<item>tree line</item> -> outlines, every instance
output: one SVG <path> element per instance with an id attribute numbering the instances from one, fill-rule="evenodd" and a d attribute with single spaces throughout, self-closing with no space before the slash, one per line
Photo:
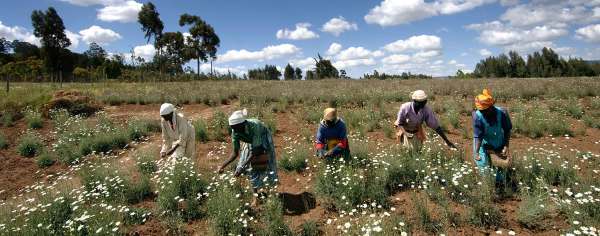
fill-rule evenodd
<path id="1" fill-rule="evenodd" d="M 596 76 L 600 75 L 600 63 L 596 62 L 586 61 L 581 58 L 570 58 L 566 59 L 561 57 L 550 48 L 544 47 L 541 51 L 537 51 L 527 55 L 526 60 L 514 51 L 510 51 L 507 56 L 505 53 L 498 56 L 491 56 L 482 60 L 475 66 L 475 70 L 471 73 L 465 73 L 461 70 L 457 71 L 456 77 L 461 78 L 502 78 L 506 77 L 517 78 L 534 78 L 563 77 Z"/>

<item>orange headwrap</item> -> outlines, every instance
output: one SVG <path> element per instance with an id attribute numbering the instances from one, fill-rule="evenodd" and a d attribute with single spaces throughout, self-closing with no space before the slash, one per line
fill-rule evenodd
<path id="1" fill-rule="evenodd" d="M 484 89 L 482 93 L 475 97 L 475 105 L 478 110 L 484 110 L 494 105 L 495 101 L 492 96 L 490 91 L 488 89 Z"/>

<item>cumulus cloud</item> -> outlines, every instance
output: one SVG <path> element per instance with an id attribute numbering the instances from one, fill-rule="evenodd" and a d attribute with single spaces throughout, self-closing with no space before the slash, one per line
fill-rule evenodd
<path id="1" fill-rule="evenodd" d="M 138 14 L 141 10 L 143 4 L 139 3 L 135 1 L 128 1 L 120 3 L 113 5 L 108 5 L 98 10 L 97 14 L 97 18 L 100 20 L 110 22 L 120 22 L 124 23 L 133 22 L 137 21 Z"/>
<path id="2" fill-rule="evenodd" d="M 378 51 L 373 52 L 369 50 L 362 47 L 350 47 L 348 48 L 343 50 L 338 53 L 336 57 L 337 60 L 342 60 L 363 59 L 367 59 L 373 57 L 378 57 L 382 55 L 382 52 Z"/>
<path id="3" fill-rule="evenodd" d="M 71 44 L 69 47 L 70 51 L 71 49 L 72 51 L 77 49 L 79 45 L 79 40 L 80 42 L 81 37 L 79 34 L 71 32 L 72 31 L 66 30 L 65 29 L 65 34 L 69 39 L 71 43 Z"/>
<path id="4" fill-rule="evenodd" d="M 322 31 L 330 33 L 336 36 L 338 36 L 342 33 L 346 31 L 354 30 L 358 30 L 358 27 L 356 23 L 353 23 L 346 21 L 344 17 L 340 16 L 341 17 L 333 18 L 331 19 L 322 26 Z"/>
<path id="5" fill-rule="evenodd" d="M 336 68 L 341 69 L 345 69 L 360 66 L 372 66 L 377 64 L 375 60 L 372 58 L 365 58 L 363 59 L 341 60 L 333 62 L 333 64 Z"/>
<path id="6" fill-rule="evenodd" d="M 144 45 L 135 46 L 133 51 L 136 57 L 140 57 L 144 59 L 146 62 L 151 61 L 152 61 L 156 52 L 155 47 L 151 44 L 148 44 Z"/>
<path id="7" fill-rule="evenodd" d="M 93 42 L 97 43 L 101 45 L 106 45 L 122 38 L 120 34 L 117 33 L 110 29 L 107 29 L 94 25 L 90 27 L 79 32 L 81 36 L 82 40 L 89 44 Z"/>
<path id="8" fill-rule="evenodd" d="M 288 28 L 278 30 L 275 36 L 279 39 L 301 40 L 313 39 L 319 37 L 319 35 L 309 29 L 311 25 L 310 23 L 300 23 L 296 24 L 296 28 L 294 30 L 286 29 Z"/>
<path id="9" fill-rule="evenodd" d="M 426 2 L 423 0 L 384 0 L 370 11 L 364 18 L 367 23 L 374 24 L 378 24 L 382 26 L 390 26 L 404 24 L 423 19 L 442 14 L 444 15 L 453 14 L 469 10 L 488 3 L 494 2 L 496 0 L 440 0 L 432 2 Z"/>
<path id="10" fill-rule="evenodd" d="M 387 64 L 403 64 L 409 62 L 411 58 L 409 55 L 399 54 L 394 54 L 381 59 L 382 63 Z"/>
<path id="11" fill-rule="evenodd" d="M 479 52 L 480 55 L 484 57 L 488 57 L 492 55 L 492 52 L 487 49 L 481 49 Z"/>
<path id="12" fill-rule="evenodd" d="M 218 62 L 225 62 L 238 61 L 249 60 L 260 61 L 269 60 L 286 56 L 293 55 L 301 51 L 301 49 L 291 44 L 279 44 L 281 45 L 270 46 L 266 47 L 259 51 L 249 51 L 244 49 L 238 50 L 230 50 L 221 55 L 218 56 Z"/>
<path id="13" fill-rule="evenodd" d="M 227 67 L 213 66 L 212 68 L 215 73 L 222 74 L 226 74 L 230 73 L 235 74 L 239 76 L 243 74 L 247 71 L 246 67 L 242 66 L 232 67 Z M 209 73 L 211 72 L 211 68 L 210 64 L 201 64 L 200 69 L 201 72 L 205 73 Z M 193 67 L 191 67 L 195 70 L 197 68 Z"/>
<path id="14" fill-rule="evenodd" d="M 533 2 L 526 4 L 518 5 L 508 9 L 500 18 L 501 20 L 505 21 L 514 26 L 522 27 L 527 26 L 532 26 L 541 24 L 548 25 L 562 25 L 578 21 L 586 20 L 593 14 L 591 10 L 586 8 L 583 4 L 579 4 L 575 1 L 569 2 L 570 1 L 544 2 L 539 1 L 537 2 Z"/>
<path id="15" fill-rule="evenodd" d="M 439 37 L 431 35 L 421 35 L 417 36 L 413 36 L 405 40 L 398 40 L 384 46 L 385 50 L 396 53 L 400 52 L 411 51 L 416 51 L 420 50 L 424 51 L 429 50 L 438 50 L 442 48 L 441 40 Z"/>
<path id="16" fill-rule="evenodd" d="M 567 28 L 547 26 L 537 26 L 524 29 L 508 25 L 505 24 L 499 21 L 492 21 L 479 24 L 472 24 L 465 27 L 468 29 L 480 31 L 480 34 L 478 38 L 482 43 L 489 45 L 502 47 L 506 50 L 512 50 L 524 53 L 531 51 L 538 50 L 544 47 L 553 46 L 552 41 L 553 40 L 568 34 Z"/>
<path id="17" fill-rule="evenodd" d="M 580 28 L 576 30 L 576 38 L 584 40 L 590 42 L 600 42 L 600 24 L 594 24 L 596 25 L 591 25 Z"/>
<path id="18" fill-rule="evenodd" d="M 315 65 L 315 61 L 314 59 L 310 57 L 307 57 L 303 59 L 293 59 L 289 61 L 289 65 L 290 64 L 295 67 L 299 67 L 304 70 L 312 69 Z"/>
<path id="19" fill-rule="evenodd" d="M 338 43 L 332 43 L 329 47 L 326 53 L 329 55 L 334 55 L 340 52 L 342 48 L 342 45 Z"/>
<path id="20" fill-rule="evenodd" d="M 30 31 L 22 27 L 18 26 L 10 26 L 4 25 L 1 20 L 0 23 L 0 38 L 4 38 L 11 41 L 13 40 L 17 40 L 26 42 L 40 46 L 40 42 L 39 38 L 35 37 Z"/>

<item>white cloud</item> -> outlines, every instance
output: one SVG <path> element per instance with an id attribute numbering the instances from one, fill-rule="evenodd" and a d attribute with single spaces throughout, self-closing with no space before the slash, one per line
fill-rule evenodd
<path id="1" fill-rule="evenodd" d="M 238 50 L 230 50 L 223 54 L 218 56 L 218 62 L 226 62 L 248 60 L 261 61 L 273 59 L 291 55 L 298 53 L 301 49 L 291 44 L 281 44 L 279 45 L 266 47 L 259 51 L 249 51 L 244 49 Z"/>
<path id="2" fill-rule="evenodd" d="M 341 17 L 333 18 L 331 19 L 322 26 L 322 31 L 330 33 L 336 36 L 338 36 L 345 31 L 354 30 L 358 30 L 357 24 L 346 21 L 344 17 L 340 16 Z"/>
<path id="3" fill-rule="evenodd" d="M 464 56 L 462 57 L 467 56 L 469 55 L 469 54 L 465 52 L 461 53 L 460 56 Z"/>
<path id="4" fill-rule="evenodd" d="M 7 26 L 2 23 L 2 21 L 0 21 L 0 37 L 4 38 L 11 41 L 13 40 L 17 40 L 26 42 L 37 45 L 41 45 L 40 42 L 39 38 L 36 37 L 30 32 L 26 29 L 22 27 L 18 26 Z"/>
<path id="5" fill-rule="evenodd" d="M 290 30 L 286 28 L 285 29 L 281 29 L 277 31 L 276 36 L 279 39 L 302 40 L 313 39 L 320 37 L 315 33 L 308 28 L 312 25 L 308 23 L 297 23 L 296 26 L 295 30 Z"/>
<path id="6" fill-rule="evenodd" d="M 450 65 L 456 65 L 457 63 L 457 61 L 455 60 L 451 60 L 447 63 Z"/>
<path id="7" fill-rule="evenodd" d="M 70 40 L 71 44 L 69 47 L 70 50 L 73 51 L 77 49 L 79 45 L 79 41 L 80 41 L 81 37 L 80 35 L 72 32 L 68 30 L 65 30 L 65 33 L 67 37 Z"/>
<path id="8" fill-rule="evenodd" d="M 382 59 L 381 62 L 385 64 L 403 64 L 409 62 L 411 58 L 409 55 L 399 54 L 393 54 Z"/>
<path id="9" fill-rule="evenodd" d="M 145 45 L 135 46 L 133 51 L 136 57 L 140 57 L 144 59 L 147 62 L 152 61 L 156 52 L 156 51 L 153 45 L 151 44 L 147 44 Z"/>
<path id="10" fill-rule="evenodd" d="M 580 28 L 576 30 L 576 38 L 584 40 L 590 42 L 600 42 L 600 24 L 594 24 L 596 25 L 591 25 Z"/>
<path id="11" fill-rule="evenodd" d="M 487 49 L 481 49 L 479 52 L 480 55 L 484 57 L 488 57 L 492 55 L 492 52 Z"/>
<path id="12" fill-rule="evenodd" d="M 374 24 L 378 24 L 382 26 L 390 26 L 404 24 L 442 14 L 453 14 L 469 10 L 488 3 L 494 2 L 496 0 L 440 0 L 432 2 L 426 2 L 423 0 L 384 0 L 370 11 L 364 18 L 367 23 Z"/>
<path id="13" fill-rule="evenodd" d="M 359 66 L 372 66 L 377 64 L 376 61 L 372 58 L 365 58 L 363 59 L 362 59 L 342 60 L 333 62 L 333 65 L 338 69 L 346 69 Z"/>
<path id="14" fill-rule="evenodd" d="M 372 24 L 378 24 L 382 26 L 390 26 L 408 23 L 414 21 L 430 17 L 436 15 L 437 11 L 422 0 L 384 0 L 376 7 L 370 10 L 368 14 L 364 16 L 365 22 Z"/>
<path id="15" fill-rule="evenodd" d="M 127 1 L 123 2 L 113 5 L 108 5 L 98 10 L 97 14 L 97 18 L 100 20 L 110 22 L 120 22 L 124 23 L 133 22 L 137 21 L 138 17 L 138 14 L 141 10 L 143 4 L 139 3 L 135 1 Z"/>
<path id="16" fill-rule="evenodd" d="M 332 43 L 329 47 L 326 53 L 329 55 L 334 55 L 340 52 L 342 48 L 342 45 L 338 43 Z"/>
<path id="17" fill-rule="evenodd" d="M 369 50 L 362 47 L 350 47 L 348 48 L 343 50 L 338 53 L 336 57 L 337 60 L 344 60 L 363 59 L 367 59 L 373 57 L 380 56 L 382 55 L 380 51 L 377 51 L 373 52 Z"/>
<path id="18" fill-rule="evenodd" d="M 315 64 L 315 60 L 313 58 L 309 57 L 302 59 L 293 59 L 289 61 L 290 64 L 295 67 L 299 67 L 304 70 L 310 69 L 314 68 Z"/>
<path id="19" fill-rule="evenodd" d="M 61 1 L 70 3 L 74 5 L 83 6 L 102 5 L 112 5 L 121 3 L 125 1 L 126 0 L 61 0 Z"/>
<path id="20" fill-rule="evenodd" d="M 507 10 L 500 18 L 501 20 L 506 21 L 510 24 L 515 26 L 522 27 L 537 25 L 541 24 L 548 25 L 562 25 L 585 20 L 591 16 L 592 12 L 584 7 L 583 4 L 577 4 L 577 1 L 557 1 L 553 2 L 543 1 L 539 1 L 526 4 L 518 5 Z"/>
<path id="21" fill-rule="evenodd" d="M 117 33 L 110 29 L 107 29 L 94 25 L 86 29 L 82 30 L 79 32 L 81 36 L 82 40 L 89 44 L 93 42 L 95 42 L 101 45 L 106 45 L 122 38 L 120 34 Z"/>
<path id="22" fill-rule="evenodd" d="M 441 40 L 439 37 L 431 35 L 421 35 L 417 36 L 413 36 L 405 40 L 399 40 L 384 46 L 384 49 L 388 51 L 397 53 L 398 52 L 410 51 L 425 50 L 438 50 L 442 48 Z"/>

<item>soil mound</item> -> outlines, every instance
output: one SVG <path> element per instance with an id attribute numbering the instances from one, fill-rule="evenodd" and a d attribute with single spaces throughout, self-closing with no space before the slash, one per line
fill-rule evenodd
<path id="1" fill-rule="evenodd" d="M 62 109 L 67 110 L 71 115 L 75 115 L 90 116 L 100 110 L 102 106 L 92 98 L 78 91 L 65 91 L 61 90 L 56 92 L 49 103 L 45 105 L 44 110 L 44 115 L 48 118 L 49 111 L 53 110 Z"/>

